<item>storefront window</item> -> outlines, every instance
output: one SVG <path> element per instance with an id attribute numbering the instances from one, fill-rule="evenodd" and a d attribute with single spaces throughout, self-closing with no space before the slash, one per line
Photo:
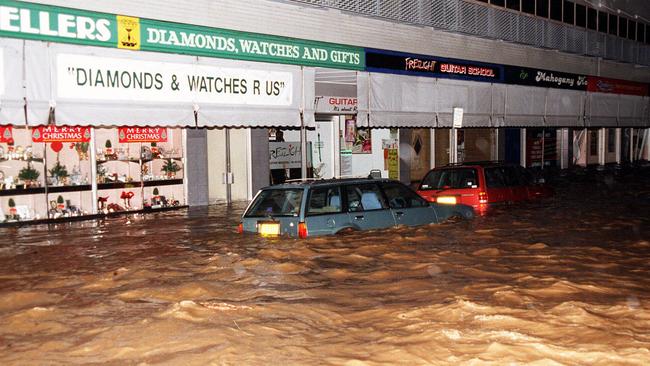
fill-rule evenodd
<path id="1" fill-rule="evenodd" d="M 98 207 L 99 212 L 116 212 L 179 206 L 184 204 L 183 176 L 184 176 L 182 134 L 181 129 L 124 127 L 120 128 L 96 128 L 97 160 Z"/>
<path id="2" fill-rule="evenodd" d="M 92 213 L 92 196 L 90 183 L 91 175 L 91 167 L 89 150 L 91 136 L 90 127 L 62 127 L 48 126 L 46 127 L 37 127 L 32 130 L 32 142 L 42 142 L 45 146 L 45 156 L 47 191 L 47 218 L 53 218 L 70 217 L 86 215 Z"/>
<path id="3" fill-rule="evenodd" d="M 183 138 L 181 129 L 151 128 L 95 128 L 95 139 L 97 171 L 92 173 L 92 127 L 80 127 L 43 126 L 32 128 L 9 126 L 0 126 L 0 223 L 46 219 L 57 219 L 101 213 L 154 209 L 184 205 L 184 177 Z M 97 181 L 98 202 L 93 202 L 93 176 Z"/>
<path id="4" fill-rule="evenodd" d="M 43 143 L 32 143 L 29 129 L 22 127 L 0 126 L 0 222 L 27 221 L 46 217 L 45 173 Z"/>

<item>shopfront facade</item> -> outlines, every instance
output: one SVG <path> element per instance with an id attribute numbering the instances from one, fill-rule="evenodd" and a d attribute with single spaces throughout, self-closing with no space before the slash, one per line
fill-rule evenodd
<path id="1" fill-rule="evenodd" d="M 314 75 L 316 66 L 356 70 L 364 68 L 363 53 L 361 48 L 99 13 L 28 3 L 8 1 L 1 4 L 4 24 L 0 32 L 1 66 L 0 151 L 0 222 L 18 222 L 76 217 L 207 204 L 216 199 L 250 199 L 256 188 L 268 184 L 268 180 L 257 178 L 256 165 L 269 170 L 267 129 L 314 127 Z"/>

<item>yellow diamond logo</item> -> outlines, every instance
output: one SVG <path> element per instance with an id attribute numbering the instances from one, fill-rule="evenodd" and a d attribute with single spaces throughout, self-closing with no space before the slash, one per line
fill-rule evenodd
<path id="1" fill-rule="evenodd" d="M 139 18 L 133 17 L 123 16 L 117 15 L 118 35 L 118 48 L 136 50 L 140 50 L 140 29 Z"/>

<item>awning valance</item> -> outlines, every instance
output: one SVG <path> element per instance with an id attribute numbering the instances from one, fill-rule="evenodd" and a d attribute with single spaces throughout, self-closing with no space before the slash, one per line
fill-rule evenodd
<path id="1" fill-rule="evenodd" d="M 23 84 L 23 49 L 24 41 L 12 39 L 0 38 L 0 125 L 25 125 L 24 101 L 25 99 Z"/>
<path id="2" fill-rule="evenodd" d="M 302 109 L 306 125 L 313 125 L 313 106 L 304 100 L 314 101 L 314 84 L 313 69 L 298 66 L 278 65 L 200 57 L 119 50 L 27 41 L 25 56 L 29 125 L 42 125 L 54 122 L 59 125 L 122 126 L 277 127 L 300 127 Z"/>

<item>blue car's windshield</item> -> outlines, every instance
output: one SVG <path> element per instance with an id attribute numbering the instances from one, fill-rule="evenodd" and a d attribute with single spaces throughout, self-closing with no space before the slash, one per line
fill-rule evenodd
<path id="1" fill-rule="evenodd" d="M 286 216 L 297 216 L 300 214 L 300 210 L 303 193 L 303 189 L 268 189 L 260 192 L 249 208 L 244 216 L 247 217 L 263 217 Z"/>

